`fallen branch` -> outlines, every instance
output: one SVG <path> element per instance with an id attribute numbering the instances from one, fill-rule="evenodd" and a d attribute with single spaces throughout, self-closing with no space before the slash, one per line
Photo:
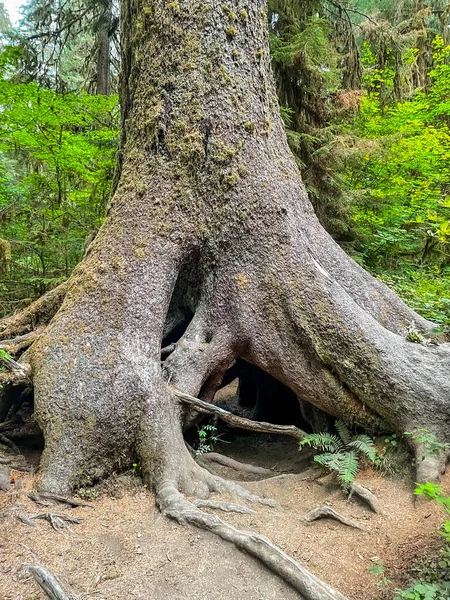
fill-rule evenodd
<path id="1" fill-rule="evenodd" d="M 44 567 L 28 565 L 26 567 L 37 583 L 50 599 L 51 600 L 70 600 L 69 595 L 65 592 L 57 579 L 48 571 Z"/>
<path id="2" fill-rule="evenodd" d="M 371 492 L 366 488 L 356 483 L 353 483 L 350 490 L 348 501 L 355 495 L 367 503 L 373 512 L 377 513 L 381 513 L 379 506 L 377 497 Z"/>
<path id="3" fill-rule="evenodd" d="M 229 424 L 239 428 L 254 431 L 275 434 L 281 434 L 293 437 L 299 441 L 303 440 L 307 435 L 307 433 L 293 425 L 280 425 L 263 422 L 255 421 L 241 417 L 219 407 L 203 401 L 197 398 L 169 386 L 174 395 L 186 403 L 194 407 L 201 412 L 216 415 Z"/>
<path id="4" fill-rule="evenodd" d="M 250 464 L 242 463 L 231 458 L 214 452 L 202 454 L 197 457 L 197 461 L 200 465 L 204 461 L 211 461 L 233 469 L 239 471 L 246 473 L 265 476 L 272 476 L 273 472 L 268 469 Z"/>
<path id="5" fill-rule="evenodd" d="M 310 511 L 304 515 L 304 519 L 308 522 L 312 522 L 319 519 L 324 518 L 329 518 L 334 519 L 347 526 L 358 529 L 362 529 L 357 523 L 341 515 L 335 510 L 328 506 L 322 506 L 322 507 L 314 509 Z"/>
<path id="6" fill-rule="evenodd" d="M 220 510 L 224 512 L 230 512 L 242 514 L 255 514 L 256 511 L 245 506 L 231 503 L 217 502 L 219 501 L 198 499 L 193 501 L 193 504 L 198 508 L 209 508 L 215 510 Z"/>

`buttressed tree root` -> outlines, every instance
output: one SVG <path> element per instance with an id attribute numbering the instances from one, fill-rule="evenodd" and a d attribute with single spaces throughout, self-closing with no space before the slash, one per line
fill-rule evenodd
<path id="1" fill-rule="evenodd" d="M 13 394 L 33 382 L 35 415 L 46 441 L 41 463 L 43 489 L 61 495 L 104 476 L 120 464 L 139 459 L 145 481 L 154 490 L 162 512 L 180 522 L 207 529 L 252 554 L 292 584 L 306 600 L 335 600 L 344 596 L 317 579 L 262 536 L 236 530 L 185 498 L 206 499 L 211 492 L 231 493 L 250 501 L 259 500 L 247 491 L 202 469 L 187 451 L 182 432 L 185 409 L 168 384 L 190 396 L 211 401 L 227 369 L 237 357 L 262 369 L 291 389 L 300 400 L 352 425 L 381 430 L 411 431 L 424 426 L 440 443 L 449 440 L 450 408 L 450 345 L 424 346 L 407 340 L 409 324 L 426 333 L 433 325 L 412 311 L 390 290 L 349 258 L 320 226 L 308 199 L 295 161 L 288 149 L 270 66 L 265 1 L 215 0 L 122 0 L 122 133 L 115 189 L 105 222 L 82 260 L 48 311 L 36 304 L 5 323 L 3 340 L 31 333 L 35 325 L 46 328 L 17 361 L 26 375 L 11 374 L 0 401 L 5 411 Z M 424 449 L 411 437 L 419 481 L 437 480 L 448 459 L 447 451 L 421 460 Z M 168 314 L 194 315 L 161 368 L 161 349 L 174 341 L 166 339 Z"/>

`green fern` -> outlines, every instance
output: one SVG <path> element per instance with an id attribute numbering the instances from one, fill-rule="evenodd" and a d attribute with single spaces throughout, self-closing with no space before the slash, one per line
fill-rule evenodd
<path id="1" fill-rule="evenodd" d="M 327 432 L 322 433 L 312 434 L 305 437 L 300 443 L 300 445 L 308 445 L 321 450 L 334 453 L 341 451 L 345 448 L 345 444 L 341 438 Z"/>
<path id="2" fill-rule="evenodd" d="M 314 461 L 329 471 L 336 473 L 337 478 L 343 490 L 347 491 L 351 486 L 359 470 L 361 456 L 373 463 L 377 456 L 375 446 L 373 440 L 365 434 L 353 435 L 347 425 L 341 421 L 336 421 L 335 426 L 338 436 L 327 432 L 311 434 L 307 436 L 300 442 L 300 446 L 308 445 L 313 447 L 322 451 L 322 452 L 314 457 Z"/>

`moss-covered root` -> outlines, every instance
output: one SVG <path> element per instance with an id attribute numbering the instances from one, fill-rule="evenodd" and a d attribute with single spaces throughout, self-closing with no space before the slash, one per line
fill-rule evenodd
<path id="1" fill-rule="evenodd" d="M 19 336 L 30 333 L 39 326 L 47 325 L 59 309 L 65 297 L 67 288 L 67 281 L 58 286 L 42 296 L 23 310 L 15 314 L 0 321 L 0 340 L 13 340 Z"/>
<path id="2" fill-rule="evenodd" d="M 215 515 L 205 513 L 184 497 L 172 482 L 165 481 L 158 487 L 157 502 L 163 514 L 175 520 L 181 524 L 189 524 L 218 535 L 222 539 L 231 543 L 256 558 L 296 589 L 304 600 L 346 600 L 344 596 L 313 575 L 300 564 L 290 557 L 268 539 L 261 535 L 236 529 Z"/>

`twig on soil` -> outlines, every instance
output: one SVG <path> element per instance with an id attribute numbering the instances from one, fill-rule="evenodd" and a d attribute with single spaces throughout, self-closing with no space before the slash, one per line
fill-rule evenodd
<path id="1" fill-rule="evenodd" d="M 65 592 L 57 579 L 48 571 L 44 568 L 39 566 L 27 565 L 26 567 L 42 590 L 46 593 L 50 600 L 70 600 L 69 595 Z"/>
<path id="2" fill-rule="evenodd" d="M 349 502 L 354 494 L 367 503 L 373 512 L 380 514 L 381 512 L 378 501 L 377 497 L 371 492 L 366 488 L 356 483 L 353 483 L 350 489 L 348 500 Z"/>
<path id="3" fill-rule="evenodd" d="M 209 508 L 215 510 L 220 510 L 224 512 L 232 512 L 242 514 L 256 514 L 254 510 L 244 506 L 231 503 L 217 502 L 219 501 L 197 499 L 192 503 L 198 508 Z"/>
<path id="4" fill-rule="evenodd" d="M 250 464 L 242 463 L 224 455 L 213 452 L 198 455 L 197 460 L 200 464 L 204 461 L 211 461 L 233 469 L 239 471 L 246 473 L 265 476 L 272 476 L 273 472 L 268 469 Z"/>
<path id="5" fill-rule="evenodd" d="M 299 441 L 304 439 L 308 435 L 304 431 L 292 425 L 278 425 L 265 422 L 255 421 L 241 417 L 219 407 L 203 401 L 197 398 L 169 386 L 174 395 L 186 403 L 194 407 L 201 412 L 216 415 L 226 422 L 235 427 L 248 430 L 267 433 L 287 435 L 293 437 Z"/>
<path id="6" fill-rule="evenodd" d="M 324 506 L 317 508 L 310 511 L 304 515 L 304 519 L 308 522 L 312 522 L 319 519 L 324 518 L 330 518 L 334 519 L 347 526 L 358 529 L 363 530 L 357 523 L 341 515 L 335 510 L 328 506 Z"/>

